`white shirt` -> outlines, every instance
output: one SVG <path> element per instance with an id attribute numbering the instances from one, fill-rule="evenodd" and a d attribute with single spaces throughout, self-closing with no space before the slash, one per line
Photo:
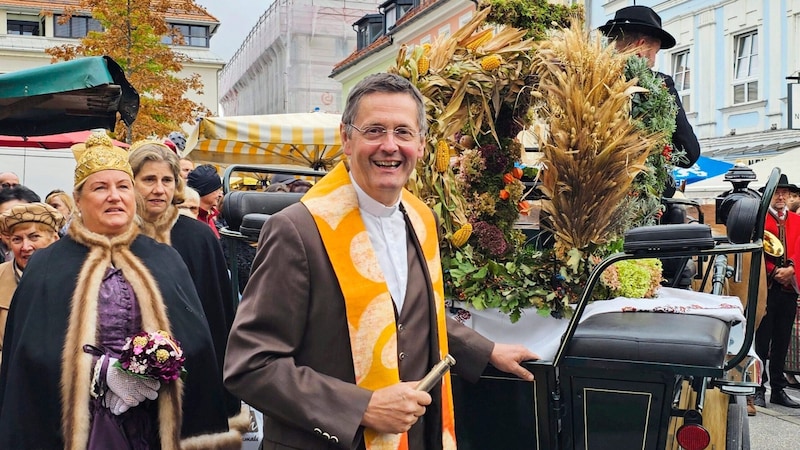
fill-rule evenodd
<path id="1" fill-rule="evenodd" d="M 399 207 L 400 199 L 393 205 L 388 207 L 372 198 L 362 190 L 350 173 L 350 178 L 357 195 L 360 213 L 376 255 L 398 314 L 400 314 L 405 299 L 408 277 L 407 233 L 405 221 Z"/>
<path id="2" fill-rule="evenodd" d="M 784 207 L 783 209 L 779 211 L 774 208 L 770 205 L 769 210 L 773 215 L 776 219 L 785 219 L 788 209 L 789 208 Z"/>

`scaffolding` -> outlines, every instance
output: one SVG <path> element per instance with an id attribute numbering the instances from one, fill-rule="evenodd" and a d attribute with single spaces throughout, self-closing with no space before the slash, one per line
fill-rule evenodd
<path id="1" fill-rule="evenodd" d="M 356 49 L 356 34 L 351 25 L 364 15 L 377 12 L 378 0 L 275 0 L 260 18 L 231 60 L 221 71 L 219 77 L 220 103 L 225 115 L 245 115 L 307 112 L 317 110 L 337 113 L 343 104 L 340 84 L 329 78 L 333 66 L 351 54 Z"/>

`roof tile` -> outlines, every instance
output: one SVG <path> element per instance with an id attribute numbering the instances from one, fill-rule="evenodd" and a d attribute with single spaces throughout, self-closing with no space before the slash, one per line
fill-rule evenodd
<path id="1" fill-rule="evenodd" d="M 390 37 L 383 35 L 366 47 L 355 51 L 346 58 L 335 65 L 332 71 L 334 73 L 349 65 L 372 52 L 376 48 L 381 46 L 390 41 Z M 419 5 L 413 8 L 397 21 L 395 28 L 403 25 L 412 20 L 412 19 L 423 11 L 431 7 L 438 2 L 446 0 L 422 0 Z"/>

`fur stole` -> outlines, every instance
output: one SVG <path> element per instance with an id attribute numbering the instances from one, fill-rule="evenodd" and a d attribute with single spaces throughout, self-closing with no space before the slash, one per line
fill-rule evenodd
<path id="1" fill-rule="evenodd" d="M 137 217 L 142 234 L 152 238 L 159 242 L 167 245 L 171 245 L 171 231 L 179 216 L 178 208 L 174 205 L 169 205 L 166 211 L 162 214 L 154 221 L 148 221 L 142 216 Z M 137 206 L 141 212 L 145 210 Z"/>
<path id="2" fill-rule="evenodd" d="M 91 419 L 89 409 L 92 366 L 93 357 L 83 351 L 84 344 L 96 344 L 98 304 L 99 289 L 107 268 L 112 264 L 121 270 L 133 289 L 140 304 L 143 330 L 171 330 L 164 303 L 159 289 L 150 272 L 132 252 L 130 246 L 139 233 L 138 227 L 132 223 L 127 231 L 112 238 L 89 231 L 77 215 L 69 226 L 69 235 L 77 242 L 89 248 L 89 253 L 81 268 L 71 302 L 71 309 L 62 357 L 61 387 L 62 405 L 62 422 L 64 431 L 65 449 L 74 450 L 83 449 L 87 446 Z M 162 449 L 180 449 L 180 432 L 182 420 L 181 400 L 183 385 L 181 379 L 161 387 L 158 399 L 159 430 Z"/>

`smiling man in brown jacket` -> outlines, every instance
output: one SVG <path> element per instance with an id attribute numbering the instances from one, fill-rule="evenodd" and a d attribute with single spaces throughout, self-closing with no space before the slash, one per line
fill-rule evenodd
<path id="1" fill-rule="evenodd" d="M 539 357 L 521 346 L 492 343 L 477 333 L 445 317 L 442 272 L 439 256 L 436 220 L 430 208 L 403 188 L 424 150 L 426 124 L 421 94 L 405 79 L 391 74 L 376 74 L 363 79 L 351 92 L 339 127 L 348 161 L 338 165 L 305 195 L 301 201 L 272 216 L 263 227 L 250 281 L 247 286 L 229 340 L 225 364 L 225 385 L 236 395 L 265 413 L 264 449 L 452 449 L 456 446 L 449 375 L 429 392 L 414 389 L 419 379 L 449 352 L 457 360 L 454 370 L 468 380 L 477 380 L 487 363 L 531 381 L 534 377 L 518 363 Z"/>

